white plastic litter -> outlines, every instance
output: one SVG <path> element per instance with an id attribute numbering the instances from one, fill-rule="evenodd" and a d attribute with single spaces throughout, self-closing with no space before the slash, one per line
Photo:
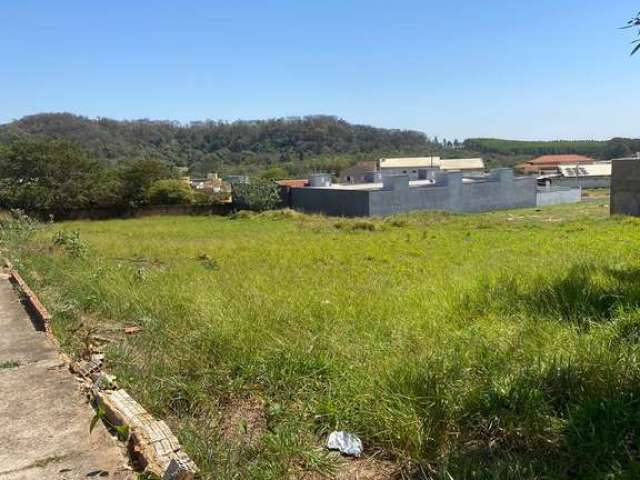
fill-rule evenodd
<path id="1" fill-rule="evenodd" d="M 333 431 L 329 436 L 327 443 L 327 448 L 330 450 L 337 450 L 346 455 L 358 457 L 362 454 L 363 449 L 361 440 L 355 435 L 351 433 L 343 431 Z"/>

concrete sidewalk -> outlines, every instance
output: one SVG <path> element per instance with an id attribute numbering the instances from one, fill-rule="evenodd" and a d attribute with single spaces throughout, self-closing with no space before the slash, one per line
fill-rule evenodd
<path id="1" fill-rule="evenodd" d="M 133 479 L 134 475 L 127 466 L 128 460 L 123 446 L 112 437 L 100 421 L 90 435 L 89 428 L 94 412 L 80 388 L 80 384 L 70 372 L 45 334 L 36 330 L 6 276 L 0 277 L 0 480 L 47 479 L 68 480 L 99 478 L 114 479 Z"/>

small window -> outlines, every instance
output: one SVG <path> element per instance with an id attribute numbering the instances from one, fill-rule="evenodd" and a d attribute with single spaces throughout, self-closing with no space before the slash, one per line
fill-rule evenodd
<path id="1" fill-rule="evenodd" d="M 403 174 L 407 174 L 407 171 L 405 170 L 402 171 Z"/>

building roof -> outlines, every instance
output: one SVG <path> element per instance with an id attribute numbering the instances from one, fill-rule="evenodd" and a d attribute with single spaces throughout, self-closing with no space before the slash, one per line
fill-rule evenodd
<path id="1" fill-rule="evenodd" d="M 310 187 L 305 187 L 324 190 L 341 190 L 362 191 L 379 190 L 383 188 L 384 186 L 383 182 L 373 182 L 369 183 L 345 184 L 334 183 L 328 186 Z M 424 179 L 426 180 L 409 180 L 409 187 L 417 187 L 430 185 L 434 184 L 433 180 Z"/>
<path id="2" fill-rule="evenodd" d="M 462 159 L 439 159 L 439 166 L 441 170 L 484 170 L 484 162 L 482 158 L 464 158 Z"/>
<path id="3" fill-rule="evenodd" d="M 405 157 L 401 158 L 381 158 L 378 162 L 380 169 L 389 168 L 425 168 L 439 166 L 440 157 Z"/>
<path id="4" fill-rule="evenodd" d="M 559 155 L 544 155 L 536 158 L 525 163 L 532 165 L 552 165 L 584 163 L 592 163 L 593 159 L 585 156 L 572 154 L 563 154 Z"/>
<path id="5" fill-rule="evenodd" d="M 480 170 L 484 169 L 484 163 L 482 158 L 445 159 L 435 156 L 431 157 L 416 157 L 394 158 L 384 158 L 379 160 L 379 165 L 381 170 L 388 168 L 403 168 L 408 169 L 440 167 L 441 170 Z"/>
<path id="6" fill-rule="evenodd" d="M 607 176 L 611 176 L 611 163 L 595 163 L 588 165 L 579 165 L 576 169 L 576 164 L 570 164 L 558 165 L 558 168 L 563 177 L 570 177 L 575 178 L 576 176 L 581 177 Z"/>
<path id="7" fill-rule="evenodd" d="M 293 188 L 300 188 L 305 187 L 308 183 L 308 179 L 288 179 L 284 180 L 280 180 L 276 182 L 279 186 Z"/>

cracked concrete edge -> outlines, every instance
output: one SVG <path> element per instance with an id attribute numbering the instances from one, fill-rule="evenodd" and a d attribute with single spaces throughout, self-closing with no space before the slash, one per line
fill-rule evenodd
<path id="1" fill-rule="evenodd" d="M 197 466 L 184 451 L 173 433 L 164 421 L 157 420 L 150 414 L 123 389 L 106 390 L 101 388 L 99 379 L 102 375 L 111 377 L 100 370 L 97 376 L 93 370 L 90 375 L 85 374 L 79 362 L 74 361 L 62 351 L 59 343 L 50 326 L 51 315 L 30 287 L 6 258 L 4 262 L 9 271 L 9 278 L 20 288 L 33 311 L 42 323 L 48 338 L 55 346 L 66 367 L 84 381 L 97 405 L 102 407 L 111 426 L 116 427 L 126 426 L 128 430 L 129 452 L 131 459 L 143 465 L 144 471 L 166 480 L 192 480 L 198 472 Z"/>

